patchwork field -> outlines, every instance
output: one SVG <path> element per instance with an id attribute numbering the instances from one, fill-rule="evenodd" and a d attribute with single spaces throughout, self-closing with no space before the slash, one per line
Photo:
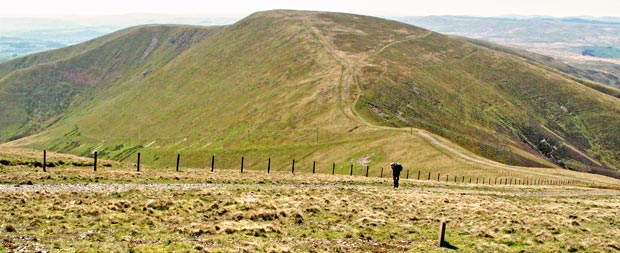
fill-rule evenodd
<path id="1" fill-rule="evenodd" d="M 0 252 L 44 251 L 113 252 L 167 252 L 171 251 L 204 252 L 448 252 L 454 250 L 465 252 L 607 252 L 620 250 L 616 235 L 620 232 L 620 192 L 609 185 L 593 188 L 573 186 L 528 186 L 475 184 L 403 179 L 398 190 L 393 189 L 389 178 L 321 174 L 259 171 L 217 170 L 213 173 L 206 169 L 158 170 L 132 171 L 127 168 L 105 168 L 93 173 L 92 168 L 62 166 L 45 173 L 27 166 L 6 166 L 1 169 L 0 200 Z M 446 247 L 437 247 L 439 223 L 447 220 Z"/>

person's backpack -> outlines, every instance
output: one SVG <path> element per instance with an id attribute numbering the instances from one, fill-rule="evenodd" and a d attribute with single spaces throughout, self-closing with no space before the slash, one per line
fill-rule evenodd
<path id="1" fill-rule="evenodd" d="M 401 164 L 397 162 L 395 162 L 394 165 L 394 169 L 395 171 L 399 171 L 399 172 L 403 170 L 403 168 Z"/>

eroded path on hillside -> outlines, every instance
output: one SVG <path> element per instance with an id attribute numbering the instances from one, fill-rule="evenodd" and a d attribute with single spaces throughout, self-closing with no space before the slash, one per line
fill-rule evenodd
<path id="1" fill-rule="evenodd" d="M 370 129 L 381 129 L 397 131 L 410 131 L 410 129 L 405 129 L 375 125 L 367 121 L 356 112 L 355 105 L 359 102 L 362 92 L 360 81 L 360 71 L 369 64 L 369 59 L 380 54 L 392 46 L 406 42 L 425 38 L 434 33 L 431 31 L 426 31 L 420 34 L 406 36 L 405 38 L 395 40 L 385 43 L 378 44 L 368 51 L 353 53 L 342 51 L 332 42 L 329 35 L 325 34 L 318 28 L 313 23 L 310 19 L 304 19 L 303 22 L 309 33 L 313 35 L 316 40 L 342 67 L 340 80 L 338 85 L 339 93 L 338 103 L 341 110 L 346 117 L 359 125 L 355 128 L 364 127 Z M 559 179 L 573 179 L 567 175 L 559 175 L 543 170 L 533 170 L 529 168 L 508 165 L 497 162 L 460 150 L 457 145 L 450 141 L 438 138 L 432 134 L 420 129 L 416 129 L 416 134 L 438 150 L 466 163 L 475 165 L 521 173 L 527 173 L 533 175 L 551 177 Z M 388 70 L 388 63 L 383 61 L 383 71 L 378 78 L 381 79 Z M 477 52 L 471 52 L 461 59 L 459 61 L 469 58 Z M 585 182 L 593 182 L 595 181 L 581 180 Z"/>

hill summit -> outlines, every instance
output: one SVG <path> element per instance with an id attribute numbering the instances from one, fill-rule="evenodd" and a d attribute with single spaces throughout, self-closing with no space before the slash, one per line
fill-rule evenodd
<path id="1" fill-rule="evenodd" d="M 96 151 L 108 158 L 124 160 L 140 150 L 149 162 L 163 161 L 182 151 L 196 165 L 203 164 L 210 154 L 219 154 L 232 161 L 245 154 L 256 158 L 257 164 L 268 155 L 284 161 L 290 159 L 320 159 L 362 164 L 379 164 L 396 159 L 420 166 L 449 169 L 454 166 L 456 146 L 448 147 L 442 143 L 456 143 L 474 153 L 495 161 L 517 166 L 560 167 L 617 176 L 620 164 L 620 100 L 588 87 L 568 76 L 524 59 L 420 28 L 389 20 L 350 14 L 278 10 L 256 13 L 230 26 L 212 27 L 177 26 L 143 26 L 126 29 L 79 45 L 20 58 L 0 65 L 0 140 L 20 145 L 85 155 Z M 473 166 L 462 161 L 459 166 Z"/>

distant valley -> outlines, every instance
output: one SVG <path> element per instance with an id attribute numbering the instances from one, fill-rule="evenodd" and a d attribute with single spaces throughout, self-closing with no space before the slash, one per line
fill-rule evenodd
<path id="1" fill-rule="evenodd" d="M 484 40 L 519 48 L 548 56 L 601 77 L 595 80 L 616 87 L 620 87 L 620 18 L 593 18 L 589 17 L 575 18 L 525 17 L 488 18 L 457 16 L 428 16 L 426 17 L 404 17 L 395 19 L 411 24 L 444 33 Z"/>
<path id="2" fill-rule="evenodd" d="M 88 18 L 76 16 L 53 18 L 0 18 L 0 61 L 2 62 L 22 56 L 39 52 L 56 49 L 80 43 L 132 26 L 144 24 L 165 24 L 169 23 L 180 24 L 211 25 L 220 25 L 229 24 L 239 19 L 234 17 L 197 17 L 191 16 L 183 17 L 158 14 L 130 14 L 126 15 L 91 17 Z"/>

